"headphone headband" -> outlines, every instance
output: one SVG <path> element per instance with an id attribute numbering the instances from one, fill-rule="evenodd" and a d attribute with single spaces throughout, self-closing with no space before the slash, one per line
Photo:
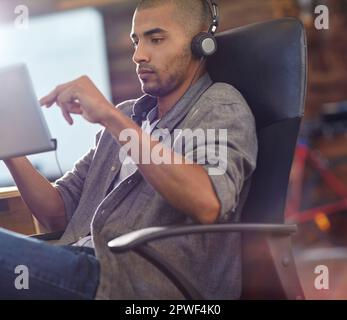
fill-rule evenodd
<path id="1" fill-rule="evenodd" d="M 206 0 L 207 3 L 211 11 L 212 15 L 212 22 L 211 24 L 208 32 L 214 35 L 219 25 L 219 12 L 218 5 L 216 1 L 217 0 Z"/>

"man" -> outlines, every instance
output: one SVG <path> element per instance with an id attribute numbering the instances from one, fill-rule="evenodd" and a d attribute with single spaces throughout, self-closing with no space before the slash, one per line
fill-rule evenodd
<path id="1" fill-rule="evenodd" d="M 147 227 L 197 223 L 205 224 L 237 221 L 250 184 L 251 175 L 255 168 L 257 149 L 254 119 L 247 104 L 238 91 L 228 84 L 213 83 L 206 72 L 205 61 L 193 55 L 190 42 L 197 33 L 207 30 L 211 23 L 211 10 L 204 0 L 142 0 L 134 13 L 131 36 L 134 46 L 134 60 L 144 96 L 137 100 L 126 101 L 115 108 L 101 94 L 89 78 L 85 76 L 58 87 L 41 100 L 41 104 L 50 107 L 55 104 L 59 106 L 65 119 L 72 125 L 72 114 L 79 114 L 89 122 L 101 124 L 105 129 L 97 135 L 96 146 L 83 158 L 77 162 L 74 169 L 52 185 L 35 171 L 26 158 L 11 159 L 5 162 L 14 178 L 24 200 L 40 222 L 51 230 L 65 229 L 64 234 L 56 246 L 33 240 L 28 240 L 7 232 L 0 232 L 0 242 L 6 244 L 0 249 L 1 271 L 5 275 L 0 282 L 0 296 L 43 298 L 126 299 L 180 299 L 183 295 L 154 266 L 133 252 L 115 255 L 107 247 L 108 241 L 127 232 Z M 152 247 L 191 281 L 207 299 L 232 299 L 240 296 L 240 259 L 239 236 L 235 234 L 201 234 L 172 238 L 152 243 Z M 13 290 L 13 271 L 16 265 L 28 266 L 32 286 L 27 290 Z M 188 129 L 205 133 L 209 130 L 226 130 L 225 141 L 217 134 L 202 141 L 176 134 Z M 210 152 L 212 145 L 225 145 L 227 151 L 223 159 Z M 163 163 L 147 154 L 170 160 Z M 207 154 L 199 152 L 207 146 Z M 182 151 L 182 138 L 186 148 Z"/>

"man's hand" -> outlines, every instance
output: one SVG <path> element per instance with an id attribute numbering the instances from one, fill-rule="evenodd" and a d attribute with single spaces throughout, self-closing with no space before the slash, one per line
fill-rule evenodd
<path id="1" fill-rule="evenodd" d="M 74 123 L 71 114 L 78 114 L 83 116 L 88 121 L 92 123 L 101 123 L 106 120 L 109 114 L 114 108 L 112 104 L 107 100 L 87 76 L 83 76 L 75 80 L 58 86 L 50 93 L 46 96 L 40 99 L 40 104 L 49 108 L 55 103 L 61 108 L 63 116 L 70 125 Z"/>

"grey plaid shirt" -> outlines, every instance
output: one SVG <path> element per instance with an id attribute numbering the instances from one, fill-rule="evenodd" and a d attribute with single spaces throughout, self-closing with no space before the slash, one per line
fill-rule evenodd
<path id="1" fill-rule="evenodd" d="M 54 184 L 64 200 L 66 213 L 69 223 L 62 238 L 57 244 L 71 244 L 91 233 L 97 257 L 101 267 L 100 281 L 96 295 L 96 299 L 183 299 L 181 293 L 173 286 L 169 280 L 147 261 L 133 252 L 114 254 L 107 247 L 107 242 L 121 234 L 147 227 L 197 223 L 172 206 L 143 178 L 138 170 L 108 193 L 118 174 L 121 167 L 119 158 L 120 146 L 114 138 L 106 129 L 97 135 L 95 147 L 76 163 L 72 171 L 66 174 Z M 257 142 L 254 118 L 246 102 L 238 91 L 230 85 L 222 83 L 213 83 L 207 73 L 199 80 L 157 124 L 155 128 L 170 133 L 162 140 L 173 139 L 173 129 L 227 129 L 227 166 L 225 174 L 209 176 L 221 204 L 221 210 L 218 222 L 237 222 L 251 182 L 251 176 L 256 166 Z M 182 236 L 157 241 L 149 244 L 170 263 L 184 274 L 207 299 L 239 299 L 241 285 L 240 252 L 240 236 L 236 233 L 224 234 L 202 234 Z M 148 113 L 156 104 L 156 100 L 148 95 L 136 100 L 126 101 L 116 107 L 140 125 Z M 207 170 L 213 165 L 207 164 L 202 166 Z M 198 147 L 193 144 L 191 152 Z"/>

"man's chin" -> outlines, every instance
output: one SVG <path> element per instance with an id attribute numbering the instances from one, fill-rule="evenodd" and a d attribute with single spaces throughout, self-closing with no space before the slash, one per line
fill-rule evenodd
<path id="1" fill-rule="evenodd" d="M 160 88 L 150 87 L 151 86 L 142 85 L 142 91 L 143 93 L 154 97 L 158 97 L 162 96 L 162 93 Z"/>

